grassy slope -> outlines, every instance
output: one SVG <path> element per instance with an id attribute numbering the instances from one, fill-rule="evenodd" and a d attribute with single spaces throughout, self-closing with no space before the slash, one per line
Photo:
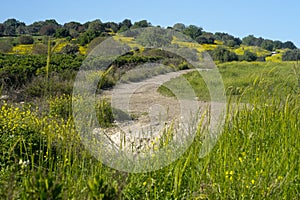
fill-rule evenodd
<path id="1" fill-rule="evenodd" d="M 280 83 L 286 82 L 286 84 L 282 89 L 282 95 L 286 96 L 288 91 L 284 89 L 284 87 L 291 87 L 297 83 L 296 77 L 293 72 L 296 63 L 290 62 L 250 62 L 252 63 L 244 62 L 232 62 L 230 63 L 219 64 L 218 68 L 223 80 L 227 95 L 231 94 L 233 97 L 237 97 L 243 93 L 246 89 L 252 88 L 250 90 L 261 90 L 265 89 L 266 94 L 270 95 L 274 90 Z M 200 100 L 206 100 L 206 101 L 210 99 L 208 90 L 204 81 L 200 73 L 196 72 L 192 72 L 185 75 L 184 76 L 191 84 Z M 177 88 L 175 86 L 180 84 L 180 78 L 165 83 L 165 86 L 161 86 L 158 90 L 164 95 L 169 96 L 173 96 L 172 92 L 165 87 L 173 88 Z M 265 84 L 258 85 L 254 88 L 252 87 L 259 78 Z M 251 93 L 246 93 L 248 94 L 243 96 L 243 101 L 248 101 L 251 97 Z M 210 72 L 208 71 L 206 72 L 202 72 L 202 76 L 209 76 Z"/>
<path id="2" fill-rule="evenodd" d="M 58 99 L 50 100 L 52 106 L 49 113 L 44 109 L 44 115 L 38 115 L 36 111 L 25 105 L 20 108 L 3 104 L 0 111 L 0 129 L 2 144 L 0 158 L 1 163 L 0 178 L 0 198 L 37 198 L 41 197 L 71 199 L 100 199 L 104 196 L 113 199 L 241 199 L 299 199 L 300 193 L 300 156 L 300 139 L 299 135 L 300 121 L 299 90 L 290 90 L 288 94 L 281 90 L 290 81 L 287 77 L 290 72 L 289 67 L 294 63 L 280 63 L 275 65 L 270 63 L 226 63 L 219 66 L 224 79 L 235 87 L 245 84 L 250 84 L 249 88 L 246 93 L 250 91 L 253 107 L 234 111 L 232 116 L 227 118 L 222 134 L 212 152 L 204 158 L 199 157 L 202 135 L 206 130 L 199 130 L 194 142 L 185 154 L 172 164 L 158 171 L 142 174 L 130 174 L 113 170 L 104 166 L 92 157 L 88 151 L 81 144 L 80 139 L 76 133 L 71 116 L 65 115 L 63 120 L 61 113 L 65 108 L 65 99 Z M 272 93 L 268 94 L 265 87 L 274 80 L 277 86 Z M 251 87 L 251 81 L 257 77 L 249 74 L 258 74 L 262 75 Z M 277 74 L 270 70 L 275 67 L 281 72 Z M 188 77 L 194 77 L 191 73 Z"/>
<path id="3" fill-rule="evenodd" d="M 0 137 L 1 141 L 0 152 L 0 199 L 31 199 L 54 199 L 100 199 L 104 197 L 111 199 L 300 199 L 300 139 L 299 135 L 300 123 L 299 89 L 296 83 L 298 78 L 293 72 L 294 63 L 283 62 L 275 63 L 271 62 L 261 63 L 234 62 L 219 65 L 219 70 L 223 77 L 226 88 L 232 88 L 228 92 L 229 97 L 238 98 L 243 94 L 246 100 L 251 100 L 253 107 L 234 111 L 232 116 L 227 118 L 222 134 L 212 152 L 204 158 L 199 158 L 199 153 L 204 130 L 198 130 L 194 143 L 183 156 L 170 165 L 158 171 L 141 174 L 130 174 L 114 170 L 104 166 L 90 155 L 89 151 L 83 147 L 74 127 L 73 120 L 68 109 L 70 97 L 64 97 L 60 99 L 50 99 L 50 110 L 45 109 L 42 114 L 28 105 L 7 105 L 1 101 L 0 120 Z M 200 99 L 209 97 L 205 91 L 205 84 L 196 72 L 184 75 L 191 83 Z M 179 84 L 174 81 L 169 84 Z"/>

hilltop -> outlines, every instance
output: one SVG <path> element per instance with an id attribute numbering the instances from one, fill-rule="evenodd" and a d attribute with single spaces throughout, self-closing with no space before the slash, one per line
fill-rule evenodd
<path id="1" fill-rule="evenodd" d="M 146 20 L 142 20 L 134 23 L 130 20 L 126 19 L 121 22 L 103 22 L 99 19 L 81 24 L 81 23 L 72 21 L 64 24 L 59 24 L 53 19 L 35 22 L 29 25 L 14 19 L 8 19 L 0 24 L 0 52 L 12 54 L 47 54 L 47 41 L 50 36 L 54 46 L 56 43 L 55 53 L 72 54 L 79 54 L 86 55 L 94 46 L 98 44 L 106 38 L 110 36 L 117 36 L 122 32 L 129 30 L 138 28 L 151 27 L 151 23 Z M 300 52 L 293 42 L 289 41 L 275 41 L 250 35 L 241 39 L 227 33 L 216 32 L 216 33 L 207 32 L 203 28 L 193 25 L 186 25 L 181 23 L 177 23 L 166 29 L 174 29 L 187 35 L 195 41 L 203 46 L 204 49 L 211 53 L 213 60 L 223 62 L 244 60 L 249 61 L 271 61 L 276 62 L 298 60 L 300 57 Z"/>

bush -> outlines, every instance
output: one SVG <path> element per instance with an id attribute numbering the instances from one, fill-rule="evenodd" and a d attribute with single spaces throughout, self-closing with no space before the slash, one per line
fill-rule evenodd
<path id="1" fill-rule="evenodd" d="M 28 36 L 22 35 L 24 36 L 20 36 L 19 39 L 19 43 L 22 44 L 33 44 L 34 42 L 34 40 L 32 36 Z"/>
<path id="2" fill-rule="evenodd" d="M 67 54 L 75 54 L 79 52 L 79 47 L 76 45 L 70 45 L 68 44 L 62 48 L 60 52 L 60 53 Z"/>
<path id="3" fill-rule="evenodd" d="M 241 56 L 240 60 L 248 61 L 249 62 L 258 60 L 257 59 L 257 55 L 254 53 L 248 50 L 245 51 L 243 56 Z"/>
<path id="4" fill-rule="evenodd" d="M 233 52 L 230 51 L 223 47 L 218 47 L 211 52 L 213 60 L 223 62 L 237 61 L 238 60 L 238 56 Z"/>
<path id="5" fill-rule="evenodd" d="M 0 52 L 3 53 L 7 53 L 11 51 L 12 51 L 13 45 L 6 41 L 0 41 Z"/>
<path id="6" fill-rule="evenodd" d="M 296 61 L 300 60 L 300 50 L 298 49 L 294 49 L 296 50 L 289 50 L 284 53 L 282 57 L 282 60 L 285 61 Z"/>
<path id="7" fill-rule="evenodd" d="M 34 44 L 33 46 L 32 53 L 35 54 L 47 54 L 48 48 L 47 50 L 47 46 L 46 44 L 38 43 L 39 44 Z"/>

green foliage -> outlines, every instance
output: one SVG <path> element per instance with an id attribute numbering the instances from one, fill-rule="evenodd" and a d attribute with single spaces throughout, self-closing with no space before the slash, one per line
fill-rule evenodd
<path id="1" fill-rule="evenodd" d="M 64 28 L 60 28 L 56 30 L 54 37 L 60 38 L 64 38 L 70 36 L 70 34 L 68 30 Z"/>
<path id="2" fill-rule="evenodd" d="M 105 100 L 100 100 L 102 101 L 98 101 L 98 103 L 96 105 L 96 114 L 100 127 L 110 127 L 114 121 L 115 120 L 114 117 L 113 112 L 111 106 L 109 102 Z"/>
<path id="3" fill-rule="evenodd" d="M 11 43 L 7 41 L 0 41 L 0 53 L 7 53 L 11 51 L 13 47 Z"/>
<path id="4" fill-rule="evenodd" d="M 164 47 L 170 45 L 173 38 L 172 39 L 172 35 L 169 35 L 164 32 L 166 31 L 164 31 L 159 28 L 154 27 L 144 30 L 141 34 L 140 33 L 136 39 L 137 43 L 141 44 L 145 47 L 147 48 L 156 47 L 156 48 L 160 47 Z"/>
<path id="5" fill-rule="evenodd" d="M 185 34 L 192 38 L 193 40 L 197 40 L 195 39 L 197 38 L 202 34 L 202 30 L 204 30 L 200 27 L 198 27 L 194 25 L 190 25 L 184 29 L 183 32 Z"/>
<path id="6" fill-rule="evenodd" d="M 49 103 L 49 115 L 56 118 L 60 118 L 67 119 L 72 116 L 72 98 L 70 95 L 66 95 L 64 94 L 61 96 L 57 96 L 53 98 L 52 98 L 48 101 Z"/>
<path id="7" fill-rule="evenodd" d="M 79 49 L 78 45 L 70 45 L 68 44 L 61 49 L 60 53 L 67 54 L 74 54 L 79 53 Z"/>
<path id="8" fill-rule="evenodd" d="M 32 36 L 29 36 L 23 35 L 18 38 L 19 39 L 19 43 L 22 44 L 33 44 L 34 42 L 34 40 Z"/>
<path id="9" fill-rule="evenodd" d="M 212 151 L 204 158 L 199 157 L 203 136 L 208 127 L 200 125 L 195 137 L 194 141 L 184 154 L 173 163 L 159 170 L 141 174 L 130 174 L 116 171 L 103 165 L 91 156 L 87 149 L 83 148 L 71 118 L 64 120 L 46 114 L 41 116 L 37 110 L 25 106 L 21 108 L 3 103 L 0 112 L 0 138 L 1 142 L 0 195 L 3 199 L 101 199 L 233 199 L 241 197 L 247 199 L 296 199 L 299 195 L 299 162 L 300 158 L 298 152 L 300 141 L 298 132 L 299 128 L 299 90 L 298 85 L 293 82 L 299 80 L 292 73 L 291 63 L 280 63 L 276 64 L 260 63 L 235 63 L 220 64 L 220 69 L 226 84 L 237 90 L 227 90 L 229 95 L 241 88 L 243 92 L 239 94 L 235 102 L 240 104 L 228 104 L 228 112 L 222 133 Z M 104 101 L 99 104 L 108 114 L 102 115 L 101 119 L 106 120 L 108 115 L 113 120 L 110 104 Z M 189 79 L 193 77 L 196 83 L 201 81 L 192 73 L 184 76 Z M 244 96 L 250 96 L 246 104 L 240 103 Z M 229 96 L 230 102 L 237 97 Z M 166 134 L 173 134 L 170 130 Z M 199 90 L 203 90 L 199 84 Z"/>
<path id="10" fill-rule="evenodd" d="M 0 151 L 0 163 L 1 167 L 5 168 L 11 165 L 16 161 L 23 160 L 27 162 L 21 164 L 27 165 L 31 162 L 36 162 L 36 156 L 39 155 L 41 148 L 41 144 L 45 142 L 46 137 L 42 134 L 40 134 L 41 124 L 38 120 L 37 114 L 33 111 L 29 110 L 32 108 L 24 106 L 20 108 L 12 106 L 6 103 L 1 105 L 0 116 L 0 140 L 1 144 Z"/>
<path id="11" fill-rule="evenodd" d="M 294 49 L 296 50 L 289 50 L 284 53 L 282 57 L 282 60 L 285 61 L 296 61 L 300 60 L 300 50 L 298 49 Z"/>
<path id="12" fill-rule="evenodd" d="M 293 43 L 294 42 L 288 41 L 286 42 L 284 42 L 282 46 L 282 48 L 294 49 L 298 49 L 297 48 Z"/>
<path id="13" fill-rule="evenodd" d="M 51 173 L 43 172 L 37 172 L 29 178 L 25 177 L 24 180 L 24 185 L 23 192 L 20 196 L 24 199 L 29 199 L 29 198 L 42 200 L 55 199 L 59 200 L 63 197 L 62 193 L 63 189 L 63 185 L 61 182 L 61 180 L 57 180 L 57 177 L 54 177 Z"/>
<path id="14" fill-rule="evenodd" d="M 142 28 L 151 27 L 152 26 L 151 23 L 150 23 L 146 20 L 140 20 L 142 21 L 135 22 L 131 28 L 133 29 L 138 28 Z"/>
<path id="15" fill-rule="evenodd" d="M 216 32 L 214 35 L 214 39 L 218 40 L 223 42 L 224 45 L 231 47 L 240 46 L 242 42 L 240 39 L 226 33 L 224 33 Z"/>
<path id="16" fill-rule="evenodd" d="M 89 191 L 89 195 L 90 199 L 96 200 L 101 199 L 105 200 L 116 199 L 117 197 L 117 192 L 116 185 L 109 183 L 105 182 L 102 177 L 98 174 L 97 175 L 89 180 L 88 180 L 87 184 Z"/>
<path id="17" fill-rule="evenodd" d="M 270 51 L 274 50 L 274 42 L 271 40 L 264 40 L 261 45 L 262 48 L 267 50 Z"/>
<path id="18" fill-rule="evenodd" d="M 88 54 L 97 46 L 101 44 L 105 39 L 108 39 L 105 37 L 97 37 L 95 38 L 90 42 L 88 46 L 87 53 Z"/>
<path id="19" fill-rule="evenodd" d="M 248 61 L 249 62 L 258 60 L 257 59 L 257 55 L 254 53 L 248 50 L 246 50 L 245 49 L 244 54 L 245 55 L 241 56 L 240 60 Z"/>
<path id="20" fill-rule="evenodd" d="M 46 55 L 47 53 L 47 45 L 42 43 L 37 43 L 33 45 L 32 53 L 35 54 Z"/>
<path id="21" fill-rule="evenodd" d="M 211 53 L 213 60 L 223 62 L 227 62 L 234 61 L 238 60 L 238 56 L 233 52 L 230 51 L 223 47 L 218 47 L 211 52 Z"/>

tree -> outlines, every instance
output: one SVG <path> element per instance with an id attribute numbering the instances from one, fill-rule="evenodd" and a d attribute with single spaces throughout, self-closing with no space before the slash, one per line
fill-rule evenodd
<path id="1" fill-rule="evenodd" d="M 0 24 L 0 36 L 3 36 L 5 28 L 6 27 L 2 24 Z"/>
<path id="2" fill-rule="evenodd" d="M 300 50 L 298 49 L 292 49 L 294 50 L 289 50 L 284 53 L 282 57 L 282 60 L 285 61 L 296 61 L 300 60 Z"/>
<path id="3" fill-rule="evenodd" d="M 74 29 L 73 30 L 79 31 L 79 29 L 82 25 L 78 22 L 67 22 L 69 23 L 65 23 L 63 26 L 63 28 L 64 28 L 70 31 L 70 30 Z"/>
<path id="4" fill-rule="evenodd" d="M 196 38 L 196 42 L 198 42 L 200 44 L 214 44 L 214 38 L 212 37 L 206 36 L 208 37 L 204 36 L 200 36 Z"/>
<path id="5" fill-rule="evenodd" d="M 294 42 L 288 41 L 283 43 L 283 48 L 293 49 L 297 49 L 297 47 L 292 43 Z"/>
<path id="6" fill-rule="evenodd" d="M 199 44 L 214 44 L 215 40 L 213 33 L 207 32 L 203 32 L 202 35 L 197 37 L 196 40 Z"/>
<path id="7" fill-rule="evenodd" d="M 20 26 L 24 27 L 26 26 L 25 23 L 19 21 L 13 18 L 12 19 L 8 19 L 3 23 L 4 27 L 4 29 L 3 34 L 9 36 L 15 36 L 17 34 L 17 30 Z M 19 28 L 19 32 L 22 32 L 22 28 Z"/>
<path id="8" fill-rule="evenodd" d="M 173 29 L 178 31 L 182 32 L 186 27 L 183 23 L 177 23 L 173 25 Z"/>
<path id="9" fill-rule="evenodd" d="M 34 23 L 28 26 L 27 27 L 28 33 L 32 35 L 38 35 L 40 30 L 43 25 L 44 27 L 44 22 L 42 21 L 37 21 L 39 22 L 34 22 Z"/>
<path id="10" fill-rule="evenodd" d="M 147 20 L 142 20 L 138 22 L 135 22 L 133 26 L 132 25 L 133 30 L 135 28 L 142 28 L 151 27 L 152 26 L 151 23 L 147 22 Z"/>
<path id="11" fill-rule="evenodd" d="M 53 25 L 45 25 L 41 27 L 40 32 L 39 30 L 40 35 L 52 36 L 54 35 L 56 31 L 56 27 Z"/>
<path id="12" fill-rule="evenodd" d="M 278 41 L 274 41 L 273 43 L 274 49 L 282 49 L 283 47 L 283 43 L 282 42 L 277 40 Z"/>
<path id="13" fill-rule="evenodd" d="M 256 38 L 256 37 L 252 35 L 248 35 L 250 36 L 247 36 L 242 39 L 242 43 L 245 45 L 250 46 L 258 46 L 260 47 L 262 43 L 264 40 L 264 39 L 260 37 L 261 38 Z"/>
<path id="14" fill-rule="evenodd" d="M 113 33 L 116 33 L 119 29 L 120 28 L 118 24 L 114 22 L 108 22 L 104 24 L 104 27 L 111 30 Z"/>
<path id="15" fill-rule="evenodd" d="M 21 36 L 17 39 L 19 39 L 19 43 L 22 44 L 33 44 L 34 42 L 34 40 L 32 36 L 28 36 L 22 35 L 24 36 Z"/>
<path id="16" fill-rule="evenodd" d="M 196 38 L 200 36 L 202 33 L 203 28 L 202 30 L 202 28 L 194 25 L 191 25 L 189 26 L 183 30 L 183 33 L 189 36 L 193 39 L 196 40 Z"/>
<path id="17" fill-rule="evenodd" d="M 64 38 L 70 36 L 70 35 L 69 31 L 65 28 L 58 28 L 56 31 L 54 36 L 57 38 Z"/>
<path id="18" fill-rule="evenodd" d="M 105 29 L 102 23 L 98 18 L 97 20 L 95 20 L 89 23 L 88 26 L 88 30 L 95 32 L 101 32 L 105 31 Z"/>
<path id="19" fill-rule="evenodd" d="M 119 22 L 119 28 L 120 26 L 119 32 L 123 32 L 129 30 L 131 28 L 132 24 L 131 20 L 127 19 L 123 20 L 120 24 Z"/>
<path id="20" fill-rule="evenodd" d="M 264 40 L 261 44 L 261 46 L 264 50 L 265 49 L 269 51 L 272 51 L 274 48 L 274 44 L 272 40 L 269 40 L 268 39 Z"/>
<path id="21" fill-rule="evenodd" d="M 216 60 L 222 62 L 227 62 L 234 61 L 238 60 L 238 56 L 233 52 L 232 52 L 221 46 L 218 47 L 212 51 L 212 56 L 213 60 Z"/>
<path id="22" fill-rule="evenodd" d="M 244 54 L 241 58 L 241 60 L 244 60 L 249 62 L 257 60 L 257 55 L 254 53 L 248 50 L 245 50 Z"/>

